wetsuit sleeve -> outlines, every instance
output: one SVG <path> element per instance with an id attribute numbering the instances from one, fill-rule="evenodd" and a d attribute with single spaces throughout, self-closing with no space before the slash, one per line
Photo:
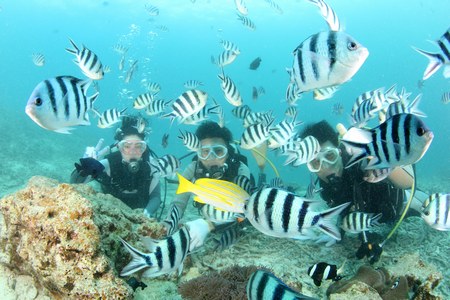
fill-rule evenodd
<path id="1" fill-rule="evenodd" d="M 158 209 L 161 203 L 161 190 L 160 186 L 159 177 L 153 179 L 153 181 L 157 181 L 156 185 L 154 185 L 153 190 L 152 189 L 149 196 L 149 200 L 146 206 L 145 210 L 149 215 L 153 217 Z"/>
<path id="2" fill-rule="evenodd" d="M 191 195 L 191 193 L 185 193 L 181 194 L 175 195 L 169 208 L 169 214 L 166 218 L 167 221 L 171 220 L 170 219 L 170 213 L 172 210 L 172 206 L 176 206 L 180 214 L 180 219 L 181 219 L 187 206 L 187 204 Z M 195 173 L 196 164 L 195 160 L 188 165 L 184 171 L 183 170 L 182 176 L 191 181 L 194 177 Z"/>

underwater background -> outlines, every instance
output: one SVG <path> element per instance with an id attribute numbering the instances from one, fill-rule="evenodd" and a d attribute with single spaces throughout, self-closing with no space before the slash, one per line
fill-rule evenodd
<path id="1" fill-rule="evenodd" d="M 167 100 L 174 99 L 186 90 L 182 84 L 191 78 L 203 82 L 202 89 L 224 106 L 226 125 L 232 131 L 235 139 L 239 139 L 243 131 L 242 122 L 231 114 L 232 106 L 225 101 L 217 75 L 221 70 L 211 62 L 211 55 L 216 57 L 222 52 L 221 39 L 230 40 L 240 47 L 241 53 L 233 63 L 225 67 L 226 73 L 235 81 L 246 103 L 255 111 L 273 110 L 277 121 L 282 121 L 287 104 L 284 99 L 289 77 L 284 68 L 292 66 L 294 49 L 307 37 L 320 31 L 325 31 L 329 28 L 315 6 L 303 0 L 279 0 L 275 2 L 284 10 L 281 15 L 264 0 L 246 0 L 249 15 L 256 26 L 255 31 L 247 30 L 237 18 L 234 0 L 162 0 L 158 1 L 28 0 L 0 1 L 0 101 L 1 105 L 0 198 L 23 187 L 31 176 L 42 175 L 67 183 L 74 164 L 82 155 L 85 147 L 95 145 L 100 137 L 112 144 L 115 128 L 101 129 L 96 126 L 97 120 L 91 113 L 91 126 L 77 127 L 69 136 L 42 129 L 26 115 L 24 109 L 29 96 L 39 82 L 50 77 L 68 75 L 84 78 L 81 72 L 72 61 L 74 57 L 63 49 L 71 47 L 68 38 L 85 45 L 99 56 L 103 64 L 112 68 L 99 83 L 100 95 L 94 105 L 100 112 L 109 108 L 121 109 L 128 107 L 127 113 L 132 112 L 132 100 L 146 91 L 145 82 L 158 82 L 162 88 L 158 96 Z M 315 101 L 310 93 L 305 93 L 298 103 L 298 119 L 307 123 L 326 119 L 333 125 L 340 122 L 349 127 L 351 108 L 357 96 L 366 91 L 397 84 L 398 89 L 404 88 L 414 96 L 423 93 L 420 109 L 428 115 L 424 120 L 435 136 L 430 148 L 416 166 L 418 187 L 429 193 L 450 191 L 450 104 L 441 103 L 442 94 L 450 91 L 449 80 L 444 78 L 440 69 L 420 87 L 419 82 L 428 63 L 427 59 L 412 49 L 411 45 L 432 52 L 438 52 L 438 47 L 427 41 L 436 41 L 449 27 L 450 0 L 424 1 L 372 1 L 368 0 L 346 1 L 328 0 L 338 15 L 345 31 L 366 47 L 370 53 L 367 60 L 351 81 L 343 84 L 331 100 Z M 152 132 L 148 137 L 149 146 L 159 155 L 173 154 L 179 157 L 188 152 L 178 137 L 179 129 L 195 131 L 195 126 L 173 124 L 170 128 L 170 120 L 151 117 Z M 437 257 L 434 262 L 445 278 L 439 289 L 442 294 L 450 297 L 448 274 L 448 233 L 425 228 L 422 236 L 431 235 L 430 242 L 420 252 L 421 258 Z M 309 173 L 305 165 L 296 168 L 283 165 L 284 160 L 269 152 L 268 156 L 286 183 L 305 189 L 309 182 Z M 123 82 L 124 73 L 117 68 L 121 56 L 112 48 L 118 44 L 128 47 L 125 72 L 131 60 L 138 60 L 138 69 L 130 83 Z M 408 238 L 398 239 L 402 243 L 392 248 L 402 252 L 415 251 L 422 245 L 411 232 L 415 227 L 409 224 Z M 45 57 L 45 66 L 39 67 L 32 63 L 32 53 L 42 53 Z M 253 102 L 252 86 L 263 86 L 266 93 Z M 250 151 L 241 150 L 249 159 L 251 170 L 256 177 L 258 169 Z M 144 7 L 147 3 L 159 8 L 158 16 L 150 16 Z M 261 66 L 256 70 L 250 70 L 249 65 L 257 56 L 262 58 Z M 342 115 L 332 114 L 333 106 L 339 102 L 345 107 Z M 164 133 L 169 133 L 169 146 L 162 148 L 161 140 Z M 269 179 L 276 175 L 268 164 L 265 171 Z M 432 253 L 445 246 L 447 253 Z M 419 219 L 417 228 L 428 226 Z M 124 96 L 124 89 L 130 92 L 131 100 Z M 439 241 L 442 245 L 433 245 L 432 241 Z M 188 160 L 182 161 L 182 169 L 187 164 Z M 284 240 L 276 241 L 280 248 Z M 326 255 L 330 249 L 320 249 Z M 262 237 L 268 242 L 276 239 Z M 88 96 L 95 91 L 91 86 Z"/>

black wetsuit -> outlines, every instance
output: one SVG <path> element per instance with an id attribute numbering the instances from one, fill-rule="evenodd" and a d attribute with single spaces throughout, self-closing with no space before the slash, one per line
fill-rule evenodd
<path id="1" fill-rule="evenodd" d="M 352 211 L 356 211 L 368 213 L 383 213 L 380 222 L 390 223 L 395 221 L 402 212 L 404 195 L 404 190 L 394 187 L 388 180 L 383 180 L 377 183 L 370 183 L 363 180 L 364 172 L 361 168 L 361 162 L 351 167 L 343 170 L 342 177 L 338 177 L 336 181 L 328 183 L 320 179 L 320 185 L 323 189 L 321 193 L 322 198 L 326 201 L 330 207 L 334 207 L 340 204 L 351 201 L 353 203 L 344 211 L 343 215 Z M 343 147 L 341 148 L 342 152 L 342 156 L 344 167 L 350 158 Z"/>

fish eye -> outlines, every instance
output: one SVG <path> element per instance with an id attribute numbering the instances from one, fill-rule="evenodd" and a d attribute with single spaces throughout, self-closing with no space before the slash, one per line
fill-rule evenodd
<path id="1" fill-rule="evenodd" d="M 35 105 L 37 106 L 41 106 L 43 102 L 41 98 L 36 98 L 35 101 Z"/>
<path id="2" fill-rule="evenodd" d="M 357 45 L 356 42 L 352 41 L 349 41 L 347 45 L 348 49 L 351 50 L 355 50 L 357 49 Z"/>
<path id="3" fill-rule="evenodd" d="M 417 134 L 418 136 L 422 136 L 424 135 L 426 131 L 425 128 L 421 127 L 418 127 L 417 130 Z"/>

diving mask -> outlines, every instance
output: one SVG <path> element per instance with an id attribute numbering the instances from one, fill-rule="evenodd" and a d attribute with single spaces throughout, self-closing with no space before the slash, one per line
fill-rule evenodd
<path id="1" fill-rule="evenodd" d="M 211 155 L 212 155 L 217 159 L 221 159 L 225 157 L 228 153 L 228 149 L 226 146 L 219 144 L 215 144 L 217 145 L 207 145 L 201 146 L 199 150 L 197 152 L 199 159 L 204 160 L 210 159 Z"/>
<path id="2" fill-rule="evenodd" d="M 315 159 L 314 159 L 307 163 L 307 165 L 308 169 L 312 172 L 318 172 L 321 170 L 323 163 L 328 164 L 328 166 L 335 165 L 338 160 L 340 155 L 340 151 L 338 148 L 332 147 L 326 147 L 319 152 Z"/>
<path id="3" fill-rule="evenodd" d="M 120 151 L 124 151 L 123 152 L 128 154 L 134 152 L 143 153 L 146 149 L 147 145 L 145 141 L 139 140 L 122 140 L 117 144 Z"/>

